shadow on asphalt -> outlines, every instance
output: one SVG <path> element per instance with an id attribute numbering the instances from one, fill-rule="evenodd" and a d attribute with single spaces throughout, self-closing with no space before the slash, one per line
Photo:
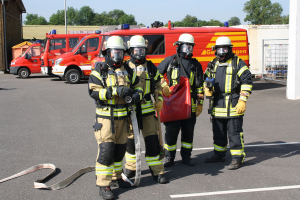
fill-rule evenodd
<path id="1" fill-rule="evenodd" d="M 26 78 L 23 79 L 28 79 L 41 78 L 52 78 L 56 76 L 48 76 L 46 75 L 42 76 L 38 75 L 36 76 L 30 76 Z M 16 77 L 18 79 L 22 79 L 24 78 Z"/>
<path id="2" fill-rule="evenodd" d="M 270 89 L 279 88 L 286 87 L 286 85 L 277 83 L 269 82 L 253 82 L 253 89 L 251 90 L 263 90 Z"/>
<path id="3" fill-rule="evenodd" d="M 17 88 L 15 88 L 0 88 L 0 90 L 13 90 Z"/>

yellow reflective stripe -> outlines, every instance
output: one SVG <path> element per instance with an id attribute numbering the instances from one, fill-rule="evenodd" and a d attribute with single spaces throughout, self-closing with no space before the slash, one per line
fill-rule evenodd
<path id="1" fill-rule="evenodd" d="M 148 74 L 149 73 L 146 73 L 146 82 L 145 80 L 146 84 L 145 91 L 144 90 L 144 95 L 148 94 L 149 92 L 150 94 L 150 80 L 147 80 L 148 79 L 150 78 Z"/>
<path id="2" fill-rule="evenodd" d="M 169 151 L 175 151 L 176 149 L 176 144 L 174 145 L 168 146 L 170 145 L 164 144 L 164 148 Z"/>
<path id="3" fill-rule="evenodd" d="M 139 90 L 143 91 L 144 90 L 140 87 L 136 87 L 136 88 L 133 89 L 135 90 Z"/>
<path id="4" fill-rule="evenodd" d="M 111 74 L 113 75 L 108 75 L 108 77 L 106 81 L 107 82 L 107 86 L 115 86 L 115 75 Z"/>
<path id="5" fill-rule="evenodd" d="M 232 43 L 233 47 L 246 47 L 247 43 L 245 42 L 232 42 L 231 45 Z M 208 48 L 212 48 L 210 47 L 215 46 L 215 43 L 210 43 L 205 47 Z"/>
<path id="6" fill-rule="evenodd" d="M 214 149 L 217 151 L 226 151 L 227 150 L 227 146 L 223 147 L 219 146 L 215 144 L 214 145 Z"/>
<path id="7" fill-rule="evenodd" d="M 195 104 L 193 100 L 192 101 L 192 112 L 195 112 L 196 110 L 197 105 Z"/>
<path id="8" fill-rule="evenodd" d="M 122 170 L 123 162 L 123 161 L 119 162 L 114 162 L 114 171 L 117 172 Z"/>
<path id="9" fill-rule="evenodd" d="M 239 100 L 247 101 L 247 97 L 243 96 L 241 96 L 240 95 Z"/>
<path id="10" fill-rule="evenodd" d="M 244 71 L 248 70 L 248 68 L 249 67 L 245 66 L 243 67 L 238 71 L 237 75 L 240 77 Z"/>
<path id="11" fill-rule="evenodd" d="M 226 74 L 225 87 L 225 93 L 230 93 L 231 91 L 232 77 L 232 73 L 233 69 L 232 71 L 233 68 L 230 66 L 228 66 L 226 70 Z"/>
<path id="12" fill-rule="evenodd" d="M 197 102 L 199 102 L 202 106 L 204 101 L 202 100 L 201 100 Z"/>
<path id="13" fill-rule="evenodd" d="M 185 148 L 190 149 L 193 147 L 193 143 L 191 143 L 181 142 L 181 146 Z"/>
<path id="14" fill-rule="evenodd" d="M 149 112 L 154 112 L 155 111 L 154 108 L 149 108 L 151 109 L 146 109 L 142 110 L 142 114 L 151 113 Z"/>
<path id="15" fill-rule="evenodd" d="M 213 35 L 246 35 L 246 32 L 217 32 Z"/>
<path id="16" fill-rule="evenodd" d="M 231 41 L 241 41 L 246 40 L 246 36 L 228 36 L 226 37 L 230 38 Z M 213 38 L 209 41 L 215 41 L 220 37 L 211 37 Z"/>
<path id="17" fill-rule="evenodd" d="M 102 79 L 100 75 L 100 73 L 98 73 L 98 72 L 93 70 L 91 74 L 89 75 L 92 75 L 99 79 L 101 82 L 102 80 Z"/>
<path id="18" fill-rule="evenodd" d="M 157 72 L 154 78 L 155 82 L 157 80 L 159 75 L 160 75 L 159 71 L 157 69 Z"/>
<path id="19" fill-rule="evenodd" d="M 174 86 L 177 85 L 178 71 L 178 69 L 176 68 L 172 70 L 172 76 L 171 76 L 173 83 Z"/>
<path id="20" fill-rule="evenodd" d="M 102 100 L 107 100 L 106 96 L 107 90 L 105 89 L 100 89 L 99 92 L 99 99 Z"/>
<path id="21" fill-rule="evenodd" d="M 207 76 L 210 76 L 210 74 L 209 70 L 206 70 L 205 73 Z"/>
<path id="22" fill-rule="evenodd" d="M 162 160 L 154 162 L 147 162 L 148 166 L 162 165 L 162 163 L 163 165 Z"/>
<path id="23" fill-rule="evenodd" d="M 234 150 L 230 149 L 231 155 L 242 155 L 244 153 L 244 149 L 238 150 Z"/>
<path id="24" fill-rule="evenodd" d="M 167 86 L 167 82 L 165 82 L 160 85 L 163 87 Z"/>
<path id="25" fill-rule="evenodd" d="M 219 61 L 218 60 L 215 64 L 213 73 L 214 72 L 212 75 L 212 78 L 215 78 L 216 73 L 215 73 L 219 64 Z"/>
<path id="26" fill-rule="evenodd" d="M 190 80 L 189 78 L 190 85 L 193 85 L 194 78 L 194 74 L 191 70 L 190 76 Z"/>
<path id="27" fill-rule="evenodd" d="M 214 112 L 213 110 L 212 114 L 213 116 L 218 117 L 227 117 L 227 111 L 226 113 Z M 234 113 L 232 112 L 231 111 L 229 116 L 231 117 L 236 116 L 241 116 L 244 114 L 237 114 L 235 111 Z"/>
<path id="28" fill-rule="evenodd" d="M 109 99 L 108 102 L 108 104 L 114 105 L 115 103 L 115 98 L 111 99 Z"/>
<path id="29" fill-rule="evenodd" d="M 135 82 L 136 78 L 136 73 L 137 72 L 133 71 L 133 75 L 131 83 L 133 84 Z"/>
<path id="30" fill-rule="evenodd" d="M 127 116 L 127 112 L 126 108 L 121 108 L 123 109 L 114 109 L 114 117 L 118 117 Z M 97 108 L 96 110 L 96 114 L 98 115 L 107 116 L 111 116 L 110 112 L 110 108 L 108 106 L 108 109 L 102 110 L 104 109 Z"/>
<path id="31" fill-rule="evenodd" d="M 241 86 L 241 90 L 244 91 L 252 91 L 252 87 L 254 86 L 247 84 L 242 84 Z"/>
<path id="32" fill-rule="evenodd" d="M 136 155 L 132 154 L 129 154 L 127 151 L 125 154 L 126 162 L 127 160 L 130 161 L 136 161 Z"/>
<path id="33" fill-rule="evenodd" d="M 112 175 L 113 173 L 113 169 L 114 169 L 113 165 L 108 166 L 96 164 L 95 169 L 95 174 L 98 175 Z"/>
<path id="34" fill-rule="evenodd" d="M 163 102 L 163 97 L 160 96 L 157 98 Z"/>
<path id="35" fill-rule="evenodd" d="M 112 87 L 112 94 L 113 96 L 117 96 L 117 87 Z"/>
<path id="36" fill-rule="evenodd" d="M 159 154 L 158 156 L 152 157 L 146 157 L 146 161 L 154 161 L 159 160 Z"/>

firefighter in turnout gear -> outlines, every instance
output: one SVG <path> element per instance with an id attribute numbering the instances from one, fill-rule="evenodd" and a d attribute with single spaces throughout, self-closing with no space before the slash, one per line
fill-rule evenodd
<path id="1" fill-rule="evenodd" d="M 119 187 L 130 187 L 131 185 L 127 182 L 123 181 L 121 177 L 124 156 L 126 151 L 127 134 L 129 129 L 128 117 L 128 107 L 125 101 L 125 97 L 131 97 L 134 103 L 138 103 L 142 98 L 143 91 L 138 77 L 134 71 L 127 65 L 123 61 L 125 49 L 125 44 L 120 36 L 111 36 L 104 44 L 105 50 L 101 51 L 105 58 L 105 62 L 96 62 L 93 70 L 89 78 L 89 85 L 88 83 L 89 94 L 96 102 L 96 121 L 93 127 L 95 131 L 95 137 L 98 143 L 98 154 L 95 167 L 96 175 L 96 185 L 100 187 L 100 195 L 104 199 L 114 199 L 115 197 L 110 188 L 113 174 L 117 179 Z"/>
<path id="2" fill-rule="evenodd" d="M 163 92 L 165 96 L 169 96 L 171 93 L 170 86 L 174 86 L 178 84 L 181 76 L 188 78 L 191 88 L 191 99 L 192 111 L 191 118 L 183 120 L 166 122 L 164 124 L 166 128 L 165 137 L 165 142 L 164 146 L 166 154 L 166 160 L 164 164 L 165 168 L 174 165 L 174 161 L 176 152 L 176 147 L 178 135 L 181 129 L 181 151 L 182 162 L 190 166 L 194 166 L 195 162 L 191 158 L 191 154 L 193 146 L 194 129 L 196 122 L 196 117 L 198 117 L 202 111 L 203 99 L 203 72 L 201 64 L 194 58 L 192 58 L 193 54 L 192 54 L 194 45 L 195 45 L 193 36 L 189 34 L 181 34 L 178 41 L 173 44 L 177 46 L 177 54 L 168 57 L 163 60 L 157 67 L 161 75 L 162 82 Z M 163 78 L 166 73 L 169 81 L 169 86 L 165 79 Z"/>
<path id="3" fill-rule="evenodd" d="M 246 109 L 246 102 L 250 95 L 252 90 L 251 74 L 245 62 L 232 52 L 232 47 L 231 40 L 227 37 L 219 37 L 216 41 L 215 51 L 216 58 L 210 62 L 204 75 L 204 78 L 210 78 L 214 79 L 214 86 L 212 90 L 205 86 L 205 95 L 212 98 L 212 112 L 211 110 L 213 128 L 214 154 L 212 157 L 205 160 L 206 163 L 221 162 L 225 162 L 225 156 L 227 149 L 227 133 L 229 138 L 230 150 L 233 159 L 228 167 L 229 170 L 238 169 L 242 164 L 246 155 L 244 151 L 243 120 L 243 116 Z"/>
<path id="4" fill-rule="evenodd" d="M 160 81 L 160 75 L 155 65 L 150 61 L 146 61 L 146 53 L 148 41 L 141 36 L 137 35 L 131 37 L 130 41 L 128 41 L 128 46 L 129 50 L 130 58 L 127 63 L 136 73 L 140 80 L 144 92 L 143 95 L 143 99 L 136 107 L 140 106 L 142 113 L 142 121 L 140 125 L 144 139 L 146 152 L 145 153 L 146 161 L 149 167 L 154 180 L 161 184 L 167 183 L 167 180 L 164 176 L 164 167 L 162 161 L 160 158 L 160 147 L 158 135 L 158 124 L 157 119 L 155 116 L 155 111 L 161 111 L 163 104 L 162 89 Z M 125 164 L 126 171 L 125 175 L 129 178 L 135 177 L 136 171 L 136 161 L 134 139 L 133 135 L 131 130 L 131 134 L 128 136 L 126 152 L 125 156 L 126 160 L 126 166 Z M 151 95 L 155 95 L 155 90 L 159 91 L 158 97 L 158 101 L 154 102 L 151 99 Z"/>

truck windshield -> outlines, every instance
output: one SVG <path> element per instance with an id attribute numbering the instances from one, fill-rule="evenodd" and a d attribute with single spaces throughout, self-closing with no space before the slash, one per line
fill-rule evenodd
<path id="1" fill-rule="evenodd" d="M 76 46 L 70 51 L 73 52 L 75 51 L 75 48 L 76 50 L 78 46 L 84 41 L 86 37 L 83 37 L 80 42 L 78 42 Z"/>
<path id="2" fill-rule="evenodd" d="M 28 46 L 30 47 L 19 56 L 20 57 L 22 57 L 23 56 L 30 51 L 32 50 L 30 49 L 34 46 L 30 45 L 32 46 Z"/>

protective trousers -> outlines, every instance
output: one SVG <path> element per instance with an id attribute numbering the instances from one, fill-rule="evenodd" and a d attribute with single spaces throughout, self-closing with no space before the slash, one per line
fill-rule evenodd
<path id="1" fill-rule="evenodd" d="M 173 121 L 169 122 L 165 122 L 164 124 L 166 128 L 165 137 L 165 146 L 164 144 L 165 151 L 165 155 L 166 159 L 170 159 L 174 160 L 176 153 L 176 148 L 177 140 L 180 129 L 181 129 L 181 151 L 180 151 L 182 159 L 190 158 L 193 146 L 193 143 L 194 129 L 196 121 L 196 117 L 195 113 L 191 113 L 191 118 L 183 120 Z"/>
<path id="2" fill-rule="evenodd" d="M 246 155 L 244 151 L 244 142 L 242 124 L 243 126 L 243 117 L 233 118 L 216 118 L 214 117 L 212 122 L 213 124 L 213 128 L 214 150 L 214 154 L 224 158 L 227 150 L 227 132 L 230 146 L 230 151 L 232 156 L 232 160 L 235 160 L 239 162 L 243 162 Z"/>
<path id="3" fill-rule="evenodd" d="M 114 119 L 115 129 L 115 134 L 112 134 L 111 127 L 111 119 L 97 118 L 97 122 L 96 122 L 94 127 L 95 131 L 95 137 L 97 141 L 98 145 L 98 154 L 95 167 L 96 175 L 96 185 L 101 186 L 110 186 L 112 180 L 112 176 L 116 177 L 117 179 L 121 178 L 123 162 L 123 158 L 125 154 L 126 149 L 127 135 L 127 119 L 118 120 Z"/>
<path id="4" fill-rule="evenodd" d="M 142 132 L 144 139 L 146 151 L 145 154 L 146 161 L 151 171 L 152 175 L 156 176 L 159 174 L 164 174 L 164 167 L 162 161 L 163 160 L 159 160 L 160 152 L 159 146 L 159 142 L 157 130 L 158 130 L 157 124 L 157 120 L 154 115 L 148 115 L 150 116 L 143 117 L 143 127 Z M 135 153 L 134 136 L 132 131 L 132 127 L 131 126 L 131 131 L 128 137 L 127 143 L 126 152 L 125 156 L 126 160 L 125 168 L 134 171 L 136 170 L 136 158 Z"/>

